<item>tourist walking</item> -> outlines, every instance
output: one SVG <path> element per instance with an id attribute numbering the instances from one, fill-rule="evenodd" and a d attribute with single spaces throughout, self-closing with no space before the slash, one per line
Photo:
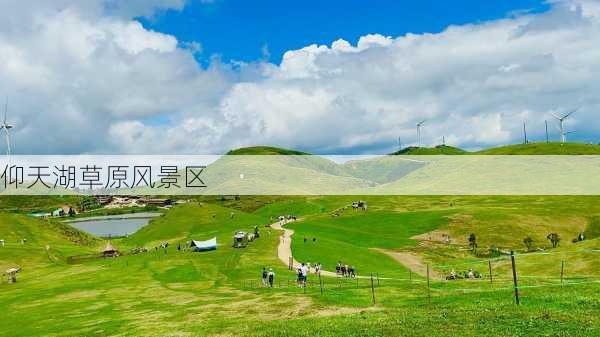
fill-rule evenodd
<path id="1" fill-rule="evenodd" d="M 268 283 L 270 288 L 273 288 L 274 279 L 275 275 L 272 268 L 269 268 L 268 277 Z"/>
<path id="2" fill-rule="evenodd" d="M 267 285 L 268 273 L 265 267 L 263 267 L 262 274 L 262 283 L 263 287 L 266 287 Z"/>
<path id="3" fill-rule="evenodd" d="M 306 287 L 308 272 L 308 267 L 303 263 L 301 267 L 302 280 L 302 284 L 305 288 Z"/>

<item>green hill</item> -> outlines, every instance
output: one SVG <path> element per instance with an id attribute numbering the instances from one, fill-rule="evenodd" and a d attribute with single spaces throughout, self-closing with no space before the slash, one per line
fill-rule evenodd
<path id="1" fill-rule="evenodd" d="M 28 244 L 42 245 L 55 243 L 56 244 L 73 244 L 89 246 L 95 244 L 99 241 L 92 236 L 59 221 L 49 220 L 43 220 L 24 215 L 4 213 L 0 215 L 0 228 L 1 238 L 7 242 L 20 242 L 21 239 L 26 238 Z"/>
<path id="2" fill-rule="evenodd" d="M 540 143 L 516 144 L 490 148 L 471 152 L 458 148 L 450 146 L 440 145 L 432 148 L 420 147 L 408 147 L 396 152 L 391 155 L 462 155 L 468 154 L 483 155 L 600 155 L 600 145 L 593 144 L 573 143 L 562 143 L 554 142 L 552 143 Z"/>
<path id="3" fill-rule="evenodd" d="M 216 236 L 219 244 L 229 245 L 234 232 L 238 230 L 250 231 L 256 225 L 264 225 L 264 218 L 254 215 L 208 203 L 189 203 L 174 208 L 161 217 L 152 220 L 140 230 L 123 240 L 123 243 L 140 246 L 146 246 L 165 241 L 173 243 L 193 240 L 206 240 Z M 233 211 L 233 218 L 230 217 Z"/>
<path id="4" fill-rule="evenodd" d="M 255 146 L 253 147 L 247 147 L 231 150 L 225 154 L 229 155 L 309 155 L 309 153 L 293 150 L 269 146 Z"/>
<path id="5" fill-rule="evenodd" d="M 439 145 L 432 148 L 420 147 L 408 147 L 396 152 L 392 153 L 392 155 L 457 155 L 468 154 L 468 152 L 462 149 L 455 147 L 444 145 Z"/>
<path id="6" fill-rule="evenodd" d="M 32 195 L 28 196 L 22 195 L 0 195 L 0 210 L 5 211 L 15 211 L 23 213 L 29 213 L 37 211 L 50 211 L 55 209 L 64 205 L 78 206 L 80 202 L 81 198 L 82 197 L 70 195 L 61 196 L 57 195 L 50 195 L 46 196 L 42 195 Z"/>
<path id="7" fill-rule="evenodd" d="M 58 263 L 64 263 L 67 256 L 85 254 L 96 251 L 101 242 L 101 240 L 58 221 L 48 220 L 42 220 L 23 215 L 3 213 L 0 216 L 0 239 L 5 240 L 5 246 L 0 249 L 0 270 L 4 271 L 8 268 L 16 265 L 29 268 L 36 266 Z M 25 244 L 21 241 L 25 239 Z"/>
<path id="8" fill-rule="evenodd" d="M 552 143 L 535 143 L 511 145 L 487 149 L 475 152 L 472 154 L 483 155 L 600 155 L 600 145 L 577 143 L 562 143 L 554 142 Z"/>

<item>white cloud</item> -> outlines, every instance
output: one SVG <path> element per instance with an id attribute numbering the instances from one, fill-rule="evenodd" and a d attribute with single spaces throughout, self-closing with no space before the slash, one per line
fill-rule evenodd
<path id="1" fill-rule="evenodd" d="M 229 65 L 213 60 L 205 70 L 196 61 L 193 54 L 201 51 L 201 44 L 182 43 L 172 36 L 147 30 L 131 17 L 150 16 L 157 11 L 184 8 L 185 0 L 126 1 L 100 0 L 79 2 L 58 0 L 11 3 L 11 15 L 0 15 L 0 93 L 10 95 L 10 118 L 17 126 L 14 133 L 17 153 L 39 152 L 214 153 L 245 145 L 268 144 L 325 152 L 370 150 L 384 152 L 393 150 L 399 135 L 406 145 L 415 141 L 415 122 L 427 118 L 423 139 L 429 145 L 440 143 L 443 135 L 450 144 L 471 148 L 520 141 L 523 118 L 528 121 L 530 138 L 543 139 L 544 119 L 552 118 L 548 112 L 579 106 L 583 107 L 569 123 L 569 128 L 576 128 L 580 139 L 592 139 L 600 130 L 597 118 L 600 107 L 600 14 L 598 2 L 590 0 L 556 2 L 549 13 L 524 15 L 485 23 L 451 27 L 437 34 L 409 34 L 395 38 L 374 34 L 364 36 L 354 45 L 340 38 L 329 45 L 314 45 L 286 52 L 280 65 L 272 64 L 265 60 Z"/>
<path id="2" fill-rule="evenodd" d="M 227 106 L 221 110 L 228 115 L 234 110 L 236 125 L 246 124 L 247 139 L 264 143 L 301 145 L 305 148 L 323 151 L 351 148 L 372 148 L 371 144 L 381 144 L 380 151 L 391 150 L 399 134 L 407 143 L 415 141 L 415 123 L 422 119 L 428 120 L 425 132 L 426 144 L 440 144 L 443 135 L 455 145 L 476 147 L 521 141 L 522 120 L 527 119 L 531 138 L 543 139 L 544 120 L 550 117 L 549 112 L 579 106 L 583 108 L 572 119 L 570 127 L 577 127 L 580 139 L 599 141 L 593 137 L 600 128 L 594 121 L 600 102 L 597 92 L 600 82 L 596 75 L 600 69 L 600 21 L 586 11 L 587 2 L 573 6 L 571 2 L 555 3 L 551 12 L 464 26 L 453 26 L 438 34 L 411 34 L 393 39 L 379 35 L 366 35 L 354 46 L 343 40 L 334 41 L 330 47 L 314 45 L 285 53 L 282 62 L 268 79 L 256 83 L 235 85 L 225 99 Z"/>

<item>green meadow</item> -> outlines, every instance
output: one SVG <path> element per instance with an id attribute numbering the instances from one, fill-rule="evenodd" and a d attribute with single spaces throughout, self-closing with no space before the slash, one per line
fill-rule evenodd
<path id="1" fill-rule="evenodd" d="M 368 211 L 355 211 L 349 206 L 353 197 L 316 197 L 264 198 L 264 206 L 250 211 L 241 211 L 259 203 L 260 197 L 242 197 L 224 207 L 219 200 L 197 201 L 177 206 L 129 237 L 111 241 L 118 249 L 125 252 L 134 247 L 153 247 L 166 241 L 171 247 L 139 254 L 67 264 L 68 256 L 100 251 L 107 242 L 75 230 L 54 220 L 44 221 L 17 214 L 2 214 L 0 218 L 1 232 L 7 243 L 0 250 L 0 265 L 3 270 L 16 264 L 23 267 L 15 284 L 0 283 L 1 298 L 0 334 L 8 336 L 139 336 L 205 336 L 255 335 L 260 336 L 361 336 L 479 334 L 514 335 L 597 335 L 599 327 L 600 239 L 594 238 L 578 243 L 570 242 L 582 229 L 597 237 L 600 198 L 587 197 L 364 197 L 369 205 Z M 322 277 L 323 294 L 316 276 L 312 275 L 306 290 L 295 285 L 295 274 L 276 258 L 279 232 L 264 226 L 273 217 L 287 213 L 298 215 L 302 220 L 287 225 L 296 231 L 291 249 L 298 261 L 321 262 L 326 270 L 333 270 L 338 259 L 356 266 L 360 279 Z M 473 268 L 485 275 L 481 280 L 444 281 L 432 277 L 428 289 L 426 278 L 372 247 L 417 254 L 439 275 L 451 268 L 459 270 Z M 487 256 L 487 247 L 494 246 L 516 250 L 519 280 L 522 284 L 520 306 L 515 306 L 509 261 L 505 256 Z M 176 245 L 190 239 L 204 240 L 217 236 L 219 247 L 214 251 L 200 253 L 177 251 Z M 255 224 L 260 226 L 262 236 L 242 249 L 231 248 L 231 236 L 235 230 L 251 230 Z M 455 241 L 449 245 L 419 239 L 419 234 L 446 231 Z M 259 287 L 262 266 L 273 268 L 276 274 L 275 289 Z M 545 236 L 548 231 L 559 232 L 563 238 L 558 248 L 552 250 Z M 475 254 L 468 249 L 467 237 L 470 232 L 477 233 L 479 249 Z M 522 240 L 531 235 L 537 251 L 528 254 Z M 493 284 L 488 281 L 486 268 L 490 258 L 493 262 Z M 566 271 L 562 286 L 560 282 L 560 262 L 566 260 Z M 21 237 L 29 238 L 25 244 L 18 242 Z M 370 274 L 375 274 L 372 289 Z"/>
<path id="2" fill-rule="evenodd" d="M 77 204 L 77 197 L 0 197 L 0 239 L 6 242 L 0 249 L 0 271 L 21 266 L 16 283 L 9 284 L 4 274 L 0 286 L 0 336 L 450 336 L 599 336 L 600 328 L 600 196 L 243 196 L 236 197 L 198 196 L 168 210 L 131 235 L 110 241 L 123 254 L 115 258 L 89 258 L 105 248 L 107 241 L 82 232 L 57 219 L 36 219 L 25 214 L 37 211 L 48 211 L 65 203 Z M 358 279 L 310 275 L 306 289 L 296 285 L 296 274 L 276 257 L 281 232 L 266 225 L 289 213 L 300 219 L 284 226 L 295 231 L 290 250 L 297 261 L 323 264 L 325 271 L 334 271 L 337 261 L 356 267 Z M 232 234 L 239 230 L 250 231 L 259 225 L 261 236 L 244 248 L 232 248 Z M 219 248 L 204 253 L 187 250 L 188 240 L 206 240 L 216 236 Z M 261 287 L 260 275 L 263 267 L 275 270 L 274 288 Z M 471 270 L 482 275 L 480 279 L 445 280 L 452 271 L 461 274 Z M 514 250 L 520 304 L 516 306 L 510 252 Z M 277 148 L 238 149 L 232 153 L 255 154 L 260 151 L 277 154 Z M 354 210 L 350 205 L 357 200 L 367 201 L 368 211 Z M 555 249 L 546 237 L 553 232 L 562 238 Z M 132 254 L 132 248 L 148 247 L 148 253 Z M 468 242 L 471 233 L 476 236 L 476 248 Z M 581 232 L 587 237 L 582 242 L 573 241 Z M 168 249 L 155 248 L 168 241 Z"/>

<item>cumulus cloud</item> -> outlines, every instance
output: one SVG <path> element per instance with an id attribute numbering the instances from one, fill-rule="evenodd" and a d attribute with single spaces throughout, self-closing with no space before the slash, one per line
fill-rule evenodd
<path id="1" fill-rule="evenodd" d="M 238 131 L 245 130 L 250 139 L 262 139 L 267 143 L 299 145 L 304 148 L 322 151 L 353 151 L 379 144 L 382 152 L 392 149 L 398 136 L 404 139 L 405 144 L 416 142 L 415 124 L 425 118 L 424 142 L 429 145 L 440 144 L 443 136 L 454 145 L 473 148 L 520 141 L 523 121 L 528 121 L 530 139 L 544 139 L 544 119 L 552 119 L 551 112 L 559 112 L 578 106 L 583 107 L 570 122 L 569 128 L 577 128 L 578 139 L 597 142 L 598 124 L 594 122 L 600 99 L 596 93 L 600 83 L 596 75 L 600 69 L 600 27 L 594 1 L 565 1 L 554 3 L 552 10 L 542 14 L 533 14 L 478 24 L 450 27 L 438 34 L 410 34 L 396 38 L 373 35 L 363 36 L 355 46 L 344 40 L 337 40 L 329 46 L 313 45 L 285 53 L 282 63 L 271 72 L 269 78 L 259 82 L 236 84 L 224 99 L 221 109 Z M 557 131 L 551 128 L 553 138 L 558 139 Z"/>
<path id="2" fill-rule="evenodd" d="M 65 0 L 17 2 L 0 0 L 3 9 L 10 2 L 11 16 L 0 10 L 0 92 L 10 96 L 9 119 L 18 126 L 14 129 L 15 150 L 20 153 L 219 153 L 238 146 L 269 144 L 322 152 L 390 152 L 401 135 L 404 145 L 416 142 L 415 123 L 427 119 L 422 138 L 427 145 L 440 144 L 443 136 L 449 144 L 472 148 L 520 141 L 523 120 L 528 122 L 530 138 L 543 139 L 544 120 L 552 118 L 550 113 L 581 106 L 568 125 L 581 140 L 593 140 L 600 128 L 596 120 L 600 102 L 600 9 L 596 0 L 567 0 L 554 2 L 550 12 L 524 15 L 483 23 L 450 27 L 437 34 L 410 34 L 394 37 L 372 34 L 361 37 L 355 45 L 340 38 L 329 45 L 312 45 L 286 52 L 280 64 L 269 63 L 266 57 L 251 63 L 225 64 L 214 58 L 207 67 L 200 66 L 193 56 L 201 51 L 201 42 L 178 41 L 175 37 L 146 29 L 133 18 L 169 9 L 180 10 L 186 4 L 185 0 L 122 1 L 112 0 L 74 1 Z"/>

